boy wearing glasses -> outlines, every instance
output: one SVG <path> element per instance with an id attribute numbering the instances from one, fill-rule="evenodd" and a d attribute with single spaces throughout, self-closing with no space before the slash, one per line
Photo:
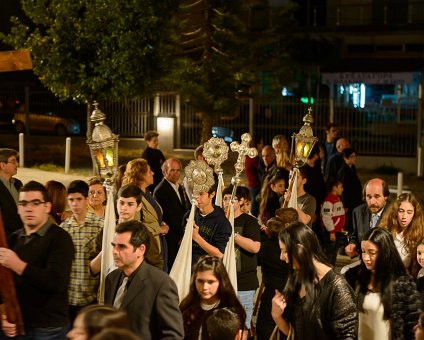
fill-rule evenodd
<path id="1" fill-rule="evenodd" d="M 18 204 L 18 211 L 23 223 L 23 227 L 12 234 L 9 239 L 9 248 L 0 248 L 0 265 L 14 272 L 16 289 L 27 337 L 37 339 L 46 338 L 59 340 L 65 338 L 68 323 L 67 306 L 68 306 L 67 291 L 74 252 L 74 247 L 71 237 L 49 219 L 49 213 L 51 209 L 51 203 L 46 188 L 40 183 L 31 181 L 20 189 Z M 16 325 L 9 322 L 7 318 L 5 305 L 0 305 L 2 331 L 9 337 L 13 337 L 17 335 Z"/>
<path id="2" fill-rule="evenodd" d="M 19 189 L 22 187 L 22 182 L 14 177 L 17 173 L 18 163 L 18 153 L 16 150 L 7 148 L 0 148 L 0 210 L 1 210 L 6 233 L 6 237 L 8 237 L 15 231 L 23 227 L 17 211 L 17 205 Z"/>

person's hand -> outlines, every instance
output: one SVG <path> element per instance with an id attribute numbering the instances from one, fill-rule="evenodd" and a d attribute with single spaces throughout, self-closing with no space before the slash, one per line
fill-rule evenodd
<path id="1" fill-rule="evenodd" d="M 20 275 L 25 267 L 26 267 L 26 263 L 21 260 L 15 252 L 7 248 L 0 248 L 0 263 L 3 267 L 8 268 Z"/>
<path id="2" fill-rule="evenodd" d="M 201 236 L 199 234 L 199 228 L 194 222 L 193 227 L 193 231 L 192 240 L 196 242 L 197 242 L 197 241 Z"/>
<path id="3" fill-rule="evenodd" d="M 70 210 L 62 212 L 60 216 L 61 216 L 61 221 L 63 221 L 72 216 L 72 211 L 68 211 Z"/>
<path id="4" fill-rule="evenodd" d="M 166 235 L 169 231 L 169 226 L 165 223 L 163 221 L 160 227 L 160 231 L 161 235 Z"/>
<path id="5" fill-rule="evenodd" d="M 356 245 L 354 244 L 348 244 L 345 248 L 345 252 L 348 256 L 353 257 L 355 257 L 359 255 L 356 249 Z"/>
<path id="6" fill-rule="evenodd" d="M 2 314 L 1 316 L 2 328 L 3 331 L 6 336 L 11 337 L 15 337 L 17 334 L 17 329 L 16 324 L 9 323 L 5 314 Z"/>
<path id="7" fill-rule="evenodd" d="M 272 305 L 271 314 L 273 318 L 276 318 L 281 317 L 287 305 L 287 303 L 283 294 L 282 294 L 277 290 L 275 290 L 275 294 L 272 300 Z"/>
<path id="8" fill-rule="evenodd" d="M 334 233 L 330 233 L 330 241 L 336 241 L 336 234 Z"/>
<path id="9" fill-rule="evenodd" d="M 284 200 L 286 201 L 290 200 L 291 195 L 291 191 L 287 191 L 289 190 L 287 189 L 284 194 Z"/>

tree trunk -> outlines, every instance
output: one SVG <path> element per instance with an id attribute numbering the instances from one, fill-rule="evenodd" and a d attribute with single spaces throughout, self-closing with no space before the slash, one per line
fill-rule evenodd
<path id="1" fill-rule="evenodd" d="M 90 118 L 92 111 L 92 102 L 90 99 L 87 103 L 87 116 L 86 114 L 87 129 L 86 134 L 87 140 L 91 140 L 91 136 L 93 128 L 91 122 Z"/>
<path id="2" fill-rule="evenodd" d="M 87 116 L 86 114 L 87 129 L 86 134 L 87 142 L 91 141 L 93 128 L 94 128 L 92 123 L 90 119 L 93 109 L 94 108 L 92 104 L 93 101 L 91 99 L 87 101 Z M 97 174 L 98 172 L 97 168 L 97 164 L 96 164 L 93 162 L 92 166 L 93 176 Z M 91 151 L 89 147 L 90 156 L 91 158 Z"/>
<path id="3" fill-rule="evenodd" d="M 202 126 L 201 139 L 200 144 L 203 144 L 211 138 L 212 134 L 212 127 L 213 119 L 211 115 L 203 112 L 202 115 Z"/>

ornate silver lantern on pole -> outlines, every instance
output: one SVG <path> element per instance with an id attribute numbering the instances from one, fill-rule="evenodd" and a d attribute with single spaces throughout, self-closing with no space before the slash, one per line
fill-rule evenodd
<path id="1" fill-rule="evenodd" d="M 291 158 L 294 159 L 294 167 L 299 168 L 305 164 L 318 138 L 313 136 L 313 133 L 311 125 L 314 121 L 312 115 L 312 108 L 308 107 L 308 112 L 303 118 L 304 125 L 300 128 L 299 133 L 293 133 L 292 138 Z"/>
<path id="2" fill-rule="evenodd" d="M 93 162 L 95 175 L 110 179 L 117 170 L 118 168 L 118 148 L 119 136 L 112 133 L 111 129 L 104 123 L 106 116 L 98 107 L 98 103 L 94 100 L 93 104 L 95 108 L 92 113 L 90 119 L 95 125 L 93 129 L 91 137 L 87 142 L 90 149 L 92 161 Z"/>
<path id="3" fill-rule="evenodd" d="M 220 138 L 212 137 L 203 145 L 204 147 L 203 155 L 209 165 L 213 165 L 215 173 L 218 175 L 218 183 L 217 187 L 215 200 L 215 204 L 222 207 L 222 192 L 224 184 L 223 174 L 223 170 L 221 164 L 228 158 L 228 154 L 229 148 L 225 142 L 224 139 Z"/>
<path id="4" fill-rule="evenodd" d="M 311 125 L 314 121 L 312 115 L 312 108 L 308 107 L 308 112 L 303 118 L 304 125 L 300 129 L 298 133 L 293 133 L 292 137 L 291 152 L 291 158 L 294 162 L 292 171 L 290 177 L 290 182 L 288 191 L 292 197 L 296 195 L 292 195 L 294 186 L 297 179 L 297 173 L 299 172 L 299 168 L 306 164 L 307 160 L 314 146 L 318 140 L 318 138 L 313 136 L 313 133 Z M 289 204 L 289 200 L 288 198 L 283 202 L 283 207 L 287 207 Z M 292 198 L 297 201 L 297 196 Z"/>
<path id="5" fill-rule="evenodd" d="M 98 103 L 94 100 L 93 104 L 95 108 L 92 113 L 90 119 L 95 125 L 93 129 L 91 138 L 87 142 L 89 147 L 94 168 L 95 175 L 105 178 L 104 185 L 107 192 L 107 202 L 105 210 L 104 229 L 102 243 L 101 268 L 100 276 L 99 299 L 99 303 L 103 303 L 104 299 L 105 279 L 109 269 L 113 266 L 113 261 L 111 243 L 114 234 L 116 221 L 114 206 L 114 188 L 112 184 L 112 179 L 118 168 L 118 148 L 119 136 L 112 133 L 111 129 L 104 123 L 106 116 L 98 107 Z"/>

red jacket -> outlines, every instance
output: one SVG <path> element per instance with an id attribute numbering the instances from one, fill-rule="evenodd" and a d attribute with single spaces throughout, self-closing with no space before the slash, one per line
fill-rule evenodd
<path id="1" fill-rule="evenodd" d="M 321 224 L 330 232 L 341 232 L 345 224 L 345 210 L 343 204 L 338 196 L 330 192 L 327 195 L 321 207 Z"/>

